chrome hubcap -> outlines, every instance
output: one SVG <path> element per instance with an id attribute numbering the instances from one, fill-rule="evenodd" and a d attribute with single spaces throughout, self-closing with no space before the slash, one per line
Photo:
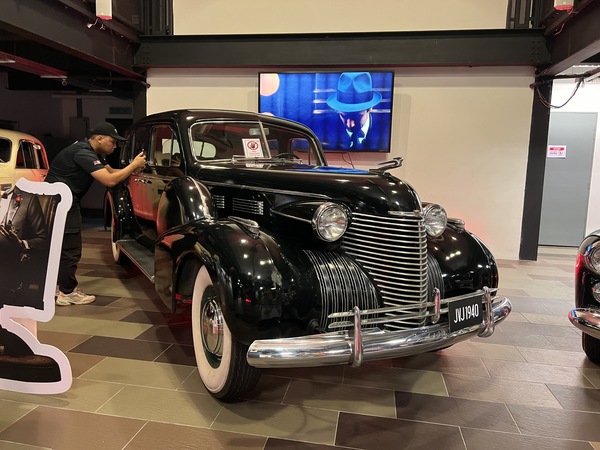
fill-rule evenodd
<path id="1" fill-rule="evenodd" d="M 219 305 L 213 299 L 204 304 L 201 317 L 202 334 L 202 338 L 206 351 L 218 356 L 222 356 L 223 338 L 223 319 L 222 312 Z"/>

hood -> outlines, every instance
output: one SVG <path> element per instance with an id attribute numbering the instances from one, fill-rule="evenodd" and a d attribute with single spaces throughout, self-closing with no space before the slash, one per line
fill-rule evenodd
<path id="1" fill-rule="evenodd" d="M 296 195 L 300 198 L 311 198 L 341 202 L 347 205 L 352 211 L 374 214 L 384 214 L 390 211 L 412 211 L 421 209 L 420 201 L 416 192 L 410 185 L 387 173 L 382 174 L 363 170 L 326 166 L 314 166 L 302 164 L 278 163 L 251 163 L 237 162 L 217 165 L 198 165 L 192 168 L 190 175 L 195 176 L 207 184 L 241 189 L 258 190 L 267 194 L 280 195 L 286 197 L 285 203 L 293 202 Z M 281 202 L 273 201 L 274 206 Z"/>

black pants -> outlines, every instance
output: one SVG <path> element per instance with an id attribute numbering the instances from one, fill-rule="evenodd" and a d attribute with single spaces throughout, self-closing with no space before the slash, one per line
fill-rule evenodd
<path id="1" fill-rule="evenodd" d="M 66 294 L 70 293 L 75 290 L 78 284 L 76 277 L 77 266 L 81 258 L 82 249 L 81 226 L 81 216 L 79 204 L 74 202 L 67 215 L 59 266 L 58 280 L 58 284 L 60 291 Z"/>

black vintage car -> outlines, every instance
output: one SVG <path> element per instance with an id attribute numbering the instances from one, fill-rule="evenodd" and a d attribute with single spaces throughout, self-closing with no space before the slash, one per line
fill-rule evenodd
<path id="1" fill-rule="evenodd" d="M 600 364 L 600 230 L 597 230 L 584 238 L 579 248 L 575 271 L 575 308 L 569 312 L 568 316 L 572 324 L 582 331 L 582 347 L 589 359 L 596 364 Z"/>
<path id="2" fill-rule="evenodd" d="M 385 162 L 372 171 L 328 166 L 320 143 L 310 129 L 300 124 L 270 116 L 244 112 L 208 110 L 178 110 L 151 115 L 136 123 L 126 134 L 121 161 L 125 165 L 138 153 L 145 150 L 149 164 L 142 173 L 132 175 L 127 182 L 112 189 L 107 198 L 107 223 L 111 223 L 113 254 L 116 261 L 133 260 L 154 283 L 159 296 L 173 309 L 191 300 L 193 337 L 198 368 L 206 389 L 219 399 L 232 399 L 256 385 L 262 368 L 295 367 L 341 364 L 359 365 L 364 361 L 398 357 L 444 348 L 471 337 L 492 335 L 495 325 L 508 315 L 512 306 L 506 298 L 497 298 L 498 272 L 494 258 L 484 244 L 457 219 L 447 219 L 444 209 L 435 203 L 423 203 L 410 185 L 387 172 L 401 164 L 400 158 Z"/>

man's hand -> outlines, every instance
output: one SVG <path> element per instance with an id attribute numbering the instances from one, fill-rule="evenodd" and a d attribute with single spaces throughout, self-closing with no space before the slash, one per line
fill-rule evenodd
<path id="1" fill-rule="evenodd" d="M 0 225 L 0 235 L 4 236 L 8 241 L 12 243 L 16 246 L 18 246 L 19 250 L 24 250 L 25 246 L 23 242 L 16 233 L 15 228 L 11 225 L 3 226 L 5 225 Z"/>
<path id="2" fill-rule="evenodd" d="M 136 169 L 142 169 L 145 167 L 146 163 L 146 157 L 143 151 L 142 150 L 135 158 L 132 163 Z"/>

